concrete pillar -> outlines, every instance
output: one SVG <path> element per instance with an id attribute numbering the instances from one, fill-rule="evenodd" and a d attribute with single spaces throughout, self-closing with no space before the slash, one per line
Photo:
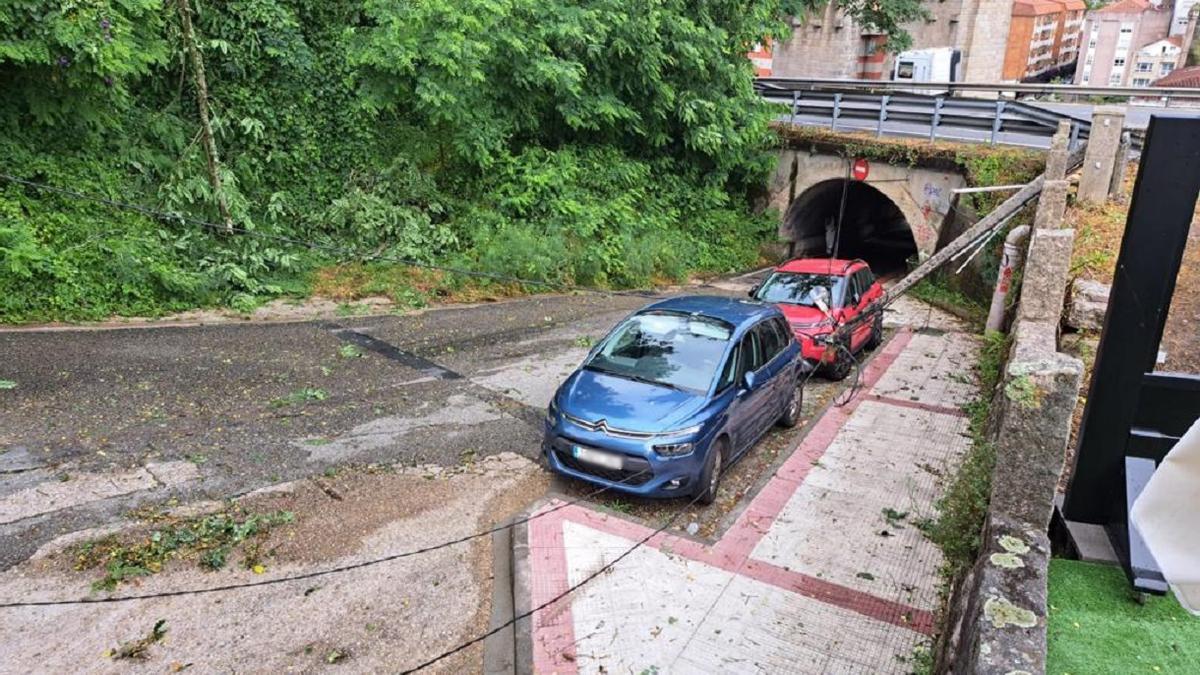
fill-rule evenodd
<path id="1" fill-rule="evenodd" d="M 1066 179 L 1051 180 L 1047 179 L 1043 185 L 1034 220 L 1034 230 L 1061 228 L 1066 205 L 1069 183 Z"/>
<path id="2" fill-rule="evenodd" d="M 1072 124 L 1070 120 L 1060 120 L 1055 134 L 1052 138 L 1050 148 L 1047 154 L 1045 170 L 1045 176 L 1047 180 L 1060 180 L 1065 179 L 1069 153 L 1070 133 Z"/>
<path id="3" fill-rule="evenodd" d="M 1043 229 L 1035 227 L 1031 237 L 1022 278 L 1022 290 L 1018 307 L 1017 320 L 1024 322 L 1046 322 L 1056 327 L 1060 320 L 1068 282 L 1073 243 L 1075 232 L 1071 229 Z"/>
<path id="4" fill-rule="evenodd" d="M 1120 144 L 1119 142 L 1114 162 L 1114 168 L 1110 182 L 1109 193 L 1109 198 L 1120 200 L 1123 193 L 1123 182 L 1125 177 L 1131 145 L 1131 137 L 1129 132 L 1122 132 Z"/>
<path id="5" fill-rule="evenodd" d="M 1077 195 L 1081 203 L 1090 204 L 1100 204 L 1105 202 L 1109 192 L 1117 151 L 1120 143 L 1125 118 L 1124 109 L 1115 107 L 1099 107 L 1094 110 L 1089 138 L 1086 150 L 1082 174 Z"/>

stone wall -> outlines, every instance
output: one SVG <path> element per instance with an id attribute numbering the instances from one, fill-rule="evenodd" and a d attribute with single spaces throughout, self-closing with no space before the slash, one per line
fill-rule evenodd
<path id="1" fill-rule="evenodd" d="M 1046 534 L 1063 465 L 1072 416 L 1084 369 L 1081 361 L 1058 351 L 1058 330 L 1067 286 L 1074 231 L 1060 228 L 1064 200 L 1051 189 L 1040 200 L 1035 221 L 1042 226 L 1032 232 L 1011 337 L 1012 345 L 997 390 L 993 395 L 987 434 L 996 450 L 989 511 L 985 525 L 982 550 L 973 568 L 957 585 L 948 604 L 946 634 L 938 660 L 941 672 L 990 674 L 1043 673 L 1045 668 L 1048 563 L 1050 552 Z M 1062 187 L 1062 176 L 1047 174 L 1046 186 Z M 1051 161 L 1049 165 L 1060 168 L 1063 162 Z"/>
<path id="2" fill-rule="evenodd" d="M 963 72 L 973 81 L 995 81 L 1000 79 L 1012 5 L 1011 0 L 942 0 L 923 3 L 930 15 L 929 20 L 917 20 L 904 26 L 912 38 L 912 49 L 952 47 L 963 49 Z M 842 12 L 834 1 L 804 21 L 795 21 L 791 38 L 774 46 L 772 73 L 776 77 L 857 78 L 861 76 L 860 59 L 875 41 L 869 40 L 875 33 L 867 31 Z M 883 79 L 890 79 L 895 55 L 889 52 L 883 63 Z"/>
<path id="3" fill-rule="evenodd" d="M 966 182 L 961 170 L 890 165 L 879 161 L 871 162 L 867 184 L 880 191 L 900 209 L 912 230 L 918 249 L 925 256 L 935 251 L 943 227 L 951 210 L 953 190 L 964 186 Z M 779 162 L 769 185 L 768 205 L 777 209 L 782 216 L 779 233 L 781 240 L 790 241 L 794 236 L 789 227 L 791 206 L 809 189 L 828 180 L 845 180 L 847 166 L 846 159 L 842 156 L 798 150 L 785 149 L 780 152 Z"/>

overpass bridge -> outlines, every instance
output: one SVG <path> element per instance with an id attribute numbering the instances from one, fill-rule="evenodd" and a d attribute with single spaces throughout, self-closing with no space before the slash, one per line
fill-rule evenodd
<path id="1" fill-rule="evenodd" d="M 1200 108 L 1180 109 L 1177 105 L 1200 106 L 1200 90 L 1185 88 L 1102 88 L 1065 85 L 966 83 L 921 83 L 886 81 L 788 78 L 758 78 L 754 86 L 764 99 L 787 107 L 781 119 L 793 124 L 827 127 L 834 130 L 873 132 L 880 136 L 896 136 L 979 143 L 1002 144 L 1045 149 L 1062 119 L 1071 122 L 1071 148 L 1076 148 L 1090 136 L 1092 106 L 1062 101 L 1097 96 L 1170 106 L 1172 114 L 1200 114 Z M 1153 111 L 1164 109 L 1153 105 L 1128 105 L 1132 146 L 1139 148 L 1143 129 Z M 1052 96 L 1059 100 L 1047 102 L 1014 99 L 1035 96 Z"/>

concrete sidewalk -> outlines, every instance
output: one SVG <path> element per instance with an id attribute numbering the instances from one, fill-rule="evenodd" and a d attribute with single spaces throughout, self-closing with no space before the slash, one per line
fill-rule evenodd
<path id="1" fill-rule="evenodd" d="M 918 531 L 915 522 L 935 515 L 933 505 L 969 445 L 963 406 L 976 392 L 971 372 L 979 344 L 951 318 L 908 300 L 890 319 L 923 327 L 906 326 L 864 367 L 862 387 L 847 405 L 829 408 L 719 538 L 706 542 L 678 533 L 657 535 L 590 583 L 533 616 L 525 657 L 537 673 L 609 672 L 750 672 L 861 673 L 910 672 L 913 651 L 933 634 L 941 552 Z M 518 561 L 519 608 L 543 605 L 635 545 L 654 530 L 619 516 L 574 505 L 549 512 L 528 524 L 526 561 Z"/>

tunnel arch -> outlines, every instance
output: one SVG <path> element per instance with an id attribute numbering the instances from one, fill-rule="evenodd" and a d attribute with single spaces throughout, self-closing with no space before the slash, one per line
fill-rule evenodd
<path id="1" fill-rule="evenodd" d="M 787 210 L 784 227 L 794 244 L 794 255 L 800 257 L 829 257 L 832 252 L 839 209 L 845 191 L 845 205 L 837 257 L 845 259 L 862 258 L 879 274 L 904 271 L 907 260 L 919 252 L 909 219 L 900 205 L 874 186 L 861 181 L 834 178 L 817 182 L 798 195 Z"/>

